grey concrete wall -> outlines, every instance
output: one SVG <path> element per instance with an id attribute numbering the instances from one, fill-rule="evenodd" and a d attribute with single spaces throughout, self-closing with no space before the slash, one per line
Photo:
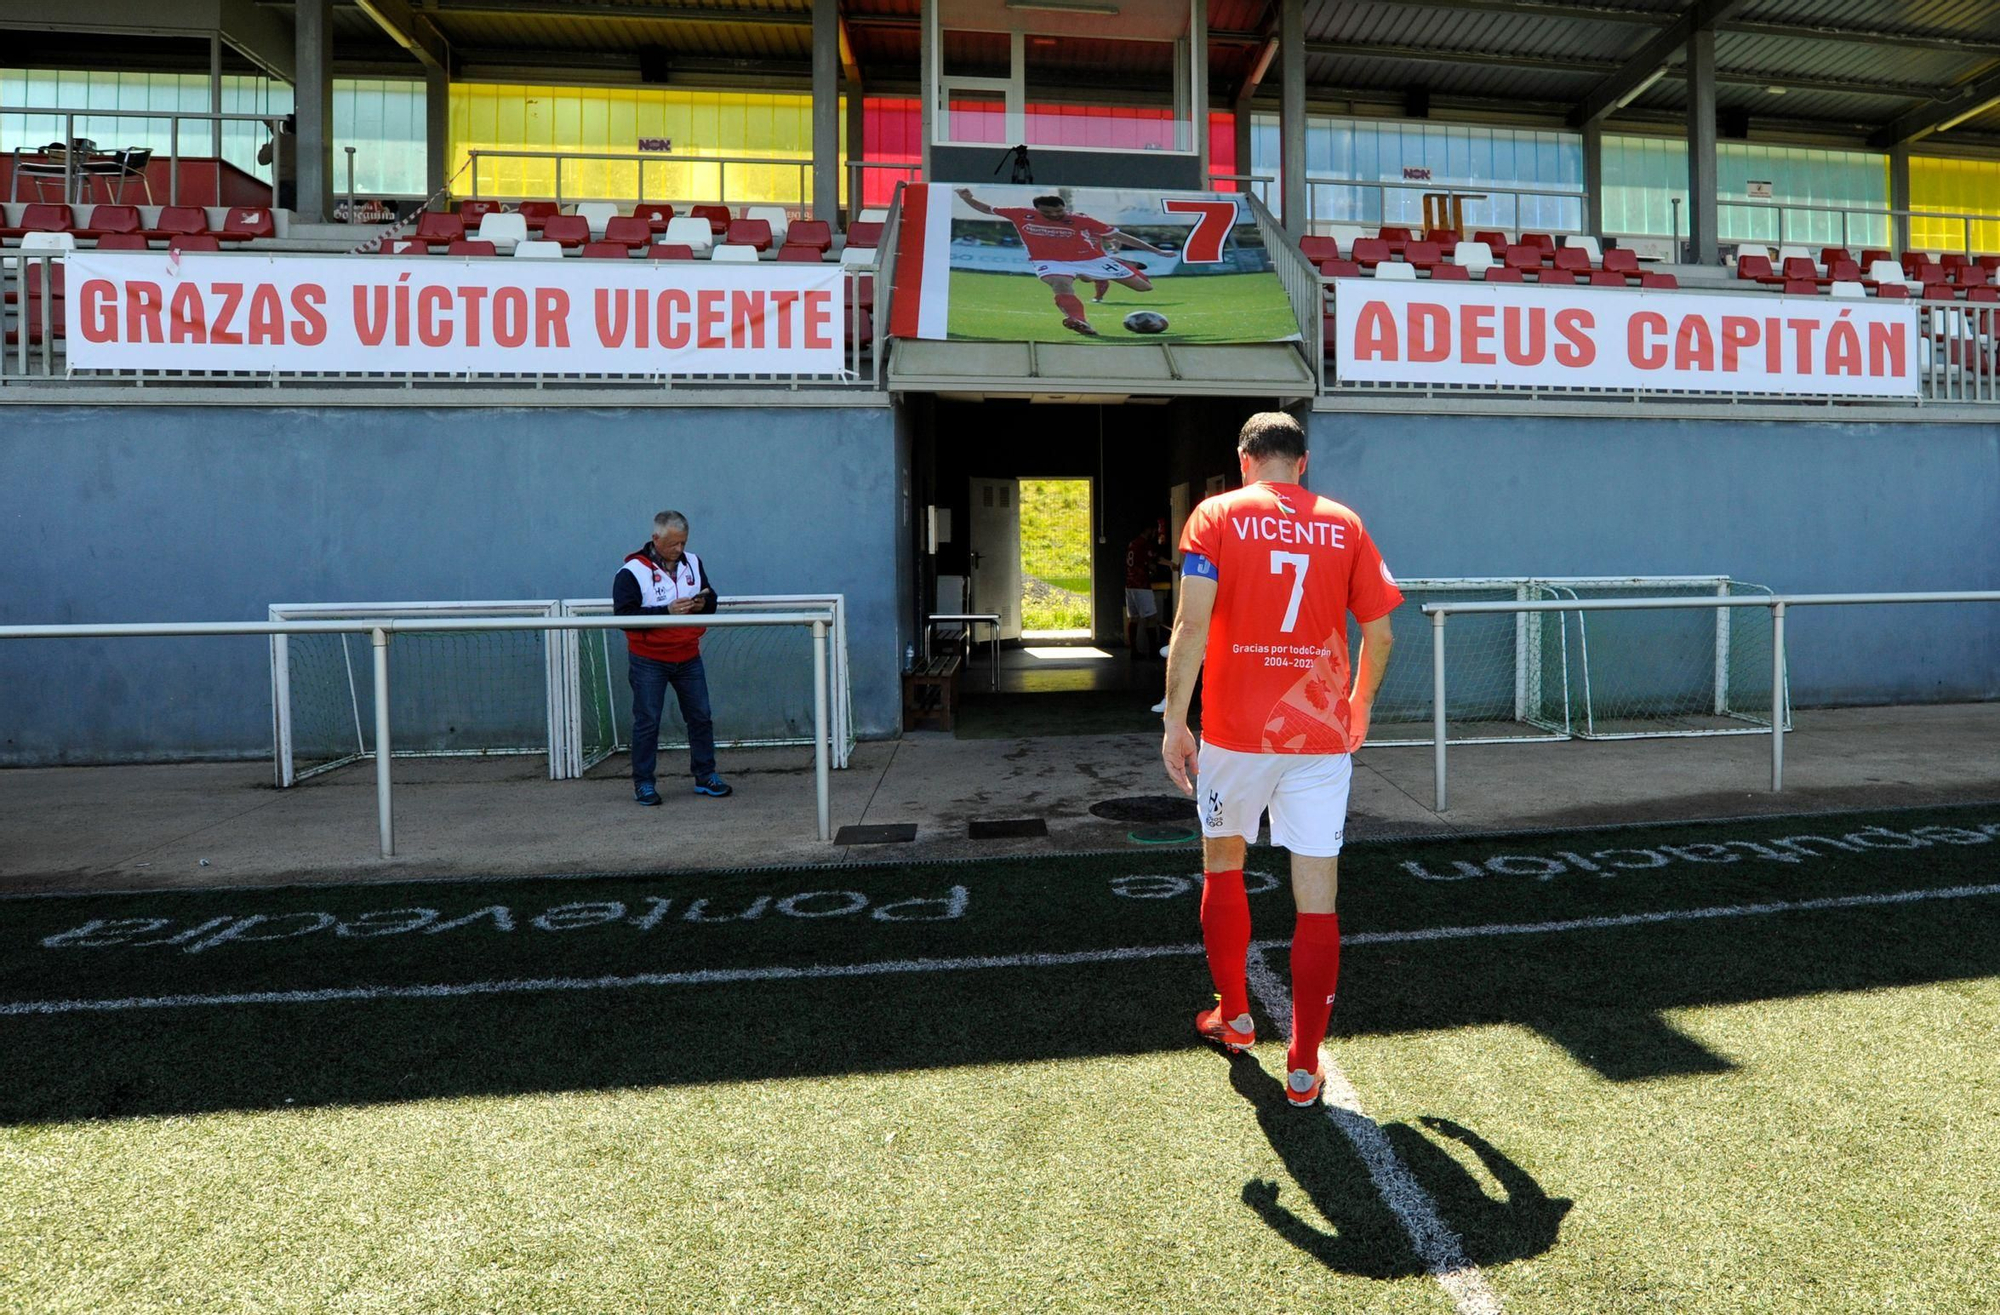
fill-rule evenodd
<path id="1" fill-rule="evenodd" d="M 672 505 L 692 518 L 692 542 L 725 594 L 844 592 L 850 608 L 850 651 L 856 724 L 862 735 L 893 735 L 899 726 L 898 662 L 907 627 L 898 604 L 900 538 L 898 444 L 889 408 L 351 409 L 0 407 L 0 521 L 6 536 L 0 623 L 263 619 L 271 602 L 605 597 L 624 554 L 644 542 L 653 512 Z M 272 739 L 267 646 L 262 639 L 0 642 L 0 762 L 77 762 L 268 753 Z"/>
<path id="2" fill-rule="evenodd" d="M 1405 414 L 1315 412 L 1310 420 L 1312 486 L 1360 511 L 1397 574 L 1406 577 L 1718 574 L 1798 593 L 2000 589 L 2000 424 L 1829 423 L 1423 415 L 1415 404 Z M 2000 697 L 2000 605 L 1949 607 L 1804 609 L 1788 617 L 1792 696 L 1799 705 L 1947 700 Z"/>

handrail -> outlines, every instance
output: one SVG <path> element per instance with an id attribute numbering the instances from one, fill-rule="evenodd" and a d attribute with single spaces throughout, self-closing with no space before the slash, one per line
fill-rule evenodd
<path id="1" fill-rule="evenodd" d="M 1454 614 L 1526 613 L 1752 607 L 1769 608 L 1772 614 L 1771 719 L 1771 792 L 1783 790 L 1784 697 L 1786 662 L 1784 618 L 1788 607 L 1803 606 L 2000 602 L 2000 590 L 1885 593 L 1862 593 L 1549 600 L 1507 600 L 1423 603 L 1420 610 L 1432 620 L 1434 810 L 1441 813 L 1447 809 L 1447 747 L 1445 629 L 1447 618 Z"/>
<path id="2" fill-rule="evenodd" d="M 366 634 L 371 637 L 374 657 L 376 791 L 380 856 L 394 857 L 388 650 L 391 636 L 400 633 L 702 628 L 803 625 L 811 628 L 814 656 L 814 742 L 817 836 L 830 841 L 828 639 L 836 617 L 833 609 L 792 611 L 755 614 L 716 613 L 698 616 L 498 617 L 310 621 L 122 623 L 0 626 L 0 639 L 39 639 L 285 635 L 304 634 Z"/>
<path id="3" fill-rule="evenodd" d="M 1587 196 L 1583 191 L 1556 190 L 1495 185 L 1349 178 L 1308 173 L 1306 177 L 1307 231 L 1319 224 L 1348 224 L 1365 227 L 1369 221 L 1323 219 L 1316 213 L 1317 189 L 1328 187 L 1372 189 L 1385 193 L 1389 189 L 1444 195 L 1448 198 L 1485 199 L 1495 196 L 1527 197 L 1582 204 Z M 1251 174 L 1211 175 L 1214 181 L 1234 182 L 1268 206 L 1270 189 L 1280 183 L 1279 175 Z M 1548 231 L 1562 233 L 1583 231 L 1582 216 L 1579 211 L 1579 224 L 1573 229 L 1553 225 Z M 1520 228 L 1518 199 L 1515 206 L 1515 228 Z M 1496 220 L 1494 226 L 1503 228 L 1509 226 Z M 1376 224 L 1388 222 L 1385 217 Z"/>
<path id="4" fill-rule="evenodd" d="M 814 165 L 813 158 L 681 155 L 657 152 L 621 153 L 474 149 L 467 152 L 471 177 L 471 198 L 481 199 L 479 168 L 480 160 L 531 160 L 555 162 L 553 200 L 560 204 L 579 201 L 638 202 L 655 199 L 699 201 L 699 197 L 648 197 L 645 186 L 646 165 L 683 168 L 712 167 L 717 169 L 716 203 L 730 204 L 726 173 L 730 166 L 760 168 L 786 167 L 798 171 L 797 202 L 763 202 L 774 205 L 811 206 L 808 177 Z M 637 170 L 636 196 L 593 196 L 565 195 L 563 184 L 564 165 L 573 161 L 631 165 Z M 760 204 L 753 201 L 736 204 Z"/>
<path id="5" fill-rule="evenodd" d="M 0 116 L 14 115 L 48 117 L 61 117 L 64 121 L 62 140 L 65 146 L 64 200 L 74 205 L 75 151 L 66 148 L 77 140 L 75 122 L 77 118 L 124 118 L 169 121 L 169 205 L 178 205 L 180 120 L 212 123 L 218 133 L 221 124 L 228 122 L 264 123 L 277 137 L 278 127 L 289 114 L 253 114 L 174 110 L 128 110 L 0 106 Z M 221 178 L 219 168 L 216 175 L 216 205 L 221 205 Z M 10 179 L 10 199 L 19 190 L 17 171 Z M 272 189 L 274 203 L 276 199 L 276 162 L 274 157 Z M 18 162 L 22 149 L 12 152 Z"/>
<path id="6" fill-rule="evenodd" d="M 1253 194 L 1243 194 L 1295 316 L 1307 365 L 1316 393 L 1324 390 L 1324 292 L 1320 275 L 1312 263 L 1306 259 L 1294 237 L 1282 227 L 1266 205 Z"/>
<path id="7" fill-rule="evenodd" d="M 1971 232 L 1973 223 L 2000 223 L 2000 215 L 1884 207 L 1844 206 L 1719 198 L 1718 207 L 1772 211 L 1778 214 L 1778 245 L 1787 245 L 1784 235 L 1784 217 L 1789 212 L 1834 213 L 1842 216 L 1842 247 L 1851 246 L 1847 221 L 1849 216 L 1857 215 L 1890 219 L 1905 218 L 1957 220 L 1961 222 L 1964 254 L 1972 255 Z M 1897 243 L 1895 226 L 1892 222 L 1886 245 L 1891 250 L 1914 247 L 1914 243 Z M 1743 239 L 1754 243 L 1762 239 Z"/>

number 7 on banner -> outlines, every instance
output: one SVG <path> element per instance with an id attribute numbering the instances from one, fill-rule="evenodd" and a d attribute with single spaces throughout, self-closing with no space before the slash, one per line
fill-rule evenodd
<path id="1" fill-rule="evenodd" d="M 1162 198 L 1164 212 L 1172 214 L 1194 214 L 1197 219 L 1183 247 L 1181 258 L 1185 264 L 1217 263 L 1221 261 L 1224 241 L 1236 222 L 1238 212 L 1237 203 L 1232 200 L 1203 200 L 1188 198 Z"/>

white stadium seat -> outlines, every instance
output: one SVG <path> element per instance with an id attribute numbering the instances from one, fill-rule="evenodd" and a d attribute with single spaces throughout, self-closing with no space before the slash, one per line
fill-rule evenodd
<path id="1" fill-rule="evenodd" d="M 862 210 L 856 222 L 869 222 L 886 223 L 888 216 L 887 209 L 880 207 L 870 207 Z"/>
<path id="2" fill-rule="evenodd" d="M 1382 261 L 1376 265 L 1373 276 L 1379 280 L 1398 281 L 1415 281 L 1417 277 L 1416 267 L 1400 261 Z"/>
<path id="3" fill-rule="evenodd" d="M 619 208 L 614 202 L 579 202 L 574 209 L 574 213 L 588 221 L 592 238 L 601 238 L 605 231 L 607 221 L 619 213 Z"/>
<path id="4" fill-rule="evenodd" d="M 1907 284 L 1908 280 L 1900 264 L 1893 260 L 1878 259 L 1872 263 L 1865 276 L 1868 280 L 1880 283 Z"/>
<path id="5" fill-rule="evenodd" d="M 667 245 L 685 245 L 691 248 L 697 257 L 706 255 L 714 244 L 713 232 L 708 219 L 691 216 L 682 216 L 671 219 L 658 241 Z"/>
<path id="6" fill-rule="evenodd" d="M 1776 269 L 1782 270 L 1784 262 L 1789 259 L 1798 258 L 1813 260 L 1817 268 L 1817 262 L 1813 253 L 1803 247 L 1794 245 L 1784 245 L 1779 248 L 1773 263 Z"/>
<path id="7" fill-rule="evenodd" d="M 1496 263 L 1491 248 L 1487 243 L 1461 240 L 1450 257 L 1452 263 L 1465 267 L 1475 275 L 1481 276 Z"/>
<path id="8" fill-rule="evenodd" d="M 773 247 L 781 247 L 785 242 L 789 226 L 789 215 L 784 207 L 774 206 L 750 206 L 744 211 L 743 218 L 751 220 L 765 219 L 771 230 Z"/>
<path id="9" fill-rule="evenodd" d="M 839 263 L 843 266 L 872 266 L 877 263 L 878 253 L 876 248 L 864 248 L 846 247 L 841 250 Z"/>
<path id="10" fill-rule="evenodd" d="M 1867 291 L 1863 284 L 1857 281 L 1849 281 L 1844 280 L 1831 283 L 1829 290 L 1829 295 L 1835 298 L 1861 299 L 1867 297 Z"/>
<path id="11" fill-rule="evenodd" d="M 22 235 L 19 241 L 19 249 L 27 251 L 58 251 L 69 252 L 77 249 L 75 238 L 70 232 L 30 232 Z"/>
<path id="12" fill-rule="evenodd" d="M 760 257 L 755 246 L 744 244 L 725 244 L 716 245 L 709 256 L 711 260 L 724 263 L 756 263 Z"/>
<path id="13" fill-rule="evenodd" d="M 491 212 L 481 217 L 475 240 L 494 242 L 498 246 L 510 247 L 527 240 L 526 218 L 519 214 L 511 212 Z"/>
<path id="14" fill-rule="evenodd" d="M 1602 254 L 1598 238 L 1590 235 L 1567 235 L 1562 240 L 1562 246 L 1582 248 L 1587 252 L 1592 265 L 1601 265 Z"/>
<path id="15" fill-rule="evenodd" d="M 546 259 L 562 259 L 565 250 L 560 243 L 554 241 L 534 240 L 518 242 L 512 253 L 515 258 Z"/>

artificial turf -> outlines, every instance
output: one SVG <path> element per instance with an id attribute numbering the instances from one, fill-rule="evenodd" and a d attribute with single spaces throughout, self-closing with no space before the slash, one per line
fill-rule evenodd
<path id="1" fill-rule="evenodd" d="M 1197 893 L 1189 851 L 954 864 L 0 901 L 0 1003 L 493 982 L 542 984 L 442 998 L 339 999 L 0 1016 L 0 1309 L 36 1310 L 1450 1310 L 1331 1121 L 1282 1104 L 1283 1044 L 1268 1031 L 1253 1060 L 1230 1061 L 1193 1043 L 1187 1019 L 1208 992 L 1200 955 L 664 985 L 634 975 L 1193 946 Z M 1474 937 L 1441 929 L 1652 915 L 2000 884 L 2000 807 L 1353 847 L 1343 865 L 1344 970 L 1331 1050 L 1509 1310 L 1981 1310 L 1996 1306 L 1987 1269 L 2000 1239 L 2000 894 Z M 1290 906 L 1281 884 L 1253 876 L 1252 911 L 1282 975 Z M 1282 855 L 1257 851 L 1252 871 L 1282 872 Z"/>
<path id="2" fill-rule="evenodd" d="M 1102 304 L 1092 304 L 1089 286 L 1078 282 L 1090 322 L 1101 336 L 1088 340 L 1065 328 L 1049 287 L 1028 273 L 991 273 L 953 269 L 947 333 L 954 340 L 1068 343 L 1080 342 L 1221 344 L 1281 341 L 1297 338 L 1299 328 L 1281 284 L 1273 273 L 1166 276 L 1156 281 L 1151 292 L 1139 293 L 1114 283 Z M 1136 334 L 1123 327 L 1124 317 L 1136 310 L 1152 310 L 1168 317 L 1169 329 L 1159 334 Z"/>

